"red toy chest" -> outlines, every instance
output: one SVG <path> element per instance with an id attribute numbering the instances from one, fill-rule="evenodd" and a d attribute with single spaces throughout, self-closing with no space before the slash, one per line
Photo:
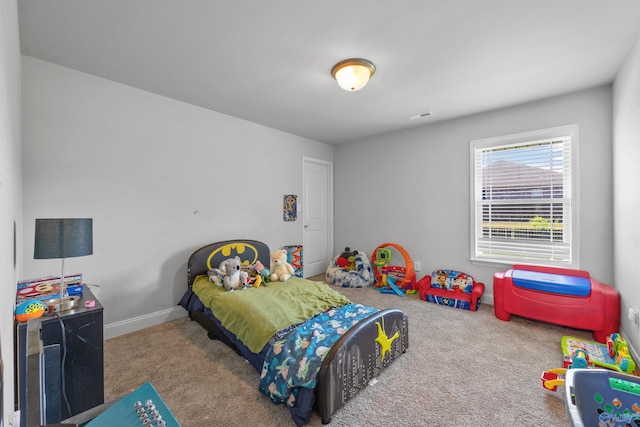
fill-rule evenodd
<path id="1" fill-rule="evenodd" d="M 604 343 L 608 336 L 619 331 L 620 311 L 620 297 L 616 289 L 608 285 L 597 282 L 586 271 L 562 268 L 522 265 L 515 265 L 510 270 L 495 273 L 493 283 L 495 316 L 499 319 L 507 321 L 514 315 L 574 328 L 592 331 L 596 341 Z"/>

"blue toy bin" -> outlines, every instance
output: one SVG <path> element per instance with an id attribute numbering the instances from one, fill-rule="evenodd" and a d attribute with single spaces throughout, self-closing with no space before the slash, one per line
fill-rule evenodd
<path id="1" fill-rule="evenodd" d="M 606 426 L 611 427 L 618 426 L 623 427 L 640 424 L 640 378 L 635 376 L 604 369 L 568 369 L 565 375 L 565 404 L 573 427 Z"/>

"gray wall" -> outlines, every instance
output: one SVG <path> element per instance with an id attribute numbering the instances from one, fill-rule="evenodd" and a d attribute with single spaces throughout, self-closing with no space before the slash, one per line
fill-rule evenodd
<path id="1" fill-rule="evenodd" d="M 622 330 L 636 351 L 640 351 L 640 330 L 627 316 L 629 307 L 640 311 L 640 174 L 638 170 L 640 163 L 640 39 L 639 37 L 614 85 L 614 145 L 613 149 L 614 165 L 614 243 L 615 275 L 616 285 L 622 294 L 621 309 L 622 313 L 621 320 Z"/>
<path id="2" fill-rule="evenodd" d="M 66 272 L 83 272 L 86 282 L 100 285 L 100 299 L 105 307 L 106 337 L 128 330 L 126 324 L 134 319 L 142 327 L 146 316 L 153 323 L 186 313 L 175 305 L 186 289 L 186 260 L 193 250 L 210 242 L 232 238 L 252 238 L 266 242 L 272 248 L 302 243 L 302 221 L 285 223 L 282 219 L 282 198 L 284 194 L 301 194 L 302 156 L 331 161 L 333 157 L 333 146 L 285 133 L 32 58 L 23 56 L 24 94 L 23 98 L 24 226 L 24 277 L 35 277 L 60 272 L 60 260 L 33 260 L 34 219 L 44 217 L 94 217 L 94 255 L 86 257 L 67 259 Z"/>
<path id="3" fill-rule="evenodd" d="M 2 399 L 4 411 L 2 422 L 8 426 L 13 412 L 14 393 L 13 322 L 13 313 L 15 305 L 15 291 L 16 281 L 20 276 L 22 237 L 22 211 L 21 207 L 22 189 L 21 183 L 20 104 L 20 90 L 21 84 L 17 5 L 16 0 L 0 1 L 0 77 L 0 315 L 0 346 L 3 368 L 3 375 Z M 14 222 L 16 227 L 17 259 L 14 260 Z"/>
<path id="4" fill-rule="evenodd" d="M 416 274 L 420 278 L 437 268 L 459 269 L 473 275 L 487 285 L 484 301 L 492 303 L 492 275 L 506 266 L 473 265 L 469 260 L 470 200 L 470 140 L 499 136 L 575 123 L 579 125 L 580 235 L 581 268 L 588 270 L 594 278 L 609 284 L 613 283 L 612 162 L 612 91 L 609 85 L 509 108 L 433 124 L 338 146 L 335 152 L 335 221 L 336 251 L 347 245 L 370 253 L 381 243 L 394 242 L 405 248 L 414 261 L 421 261 L 422 270 Z"/>

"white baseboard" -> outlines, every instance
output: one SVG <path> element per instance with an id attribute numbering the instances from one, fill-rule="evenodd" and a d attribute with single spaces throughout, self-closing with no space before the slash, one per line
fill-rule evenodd
<path id="1" fill-rule="evenodd" d="M 639 355 L 636 350 L 632 345 L 628 338 L 627 339 L 627 335 L 624 330 L 620 330 L 620 333 L 623 338 L 627 343 L 627 345 L 631 354 L 630 355 L 634 361 L 636 361 L 640 360 Z"/>
<path id="2" fill-rule="evenodd" d="M 108 324 L 104 326 L 104 339 L 112 338 L 159 324 L 187 316 L 187 312 L 181 307 L 175 307 L 163 310 Z"/>
<path id="3" fill-rule="evenodd" d="M 481 303 L 483 304 L 492 305 L 493 307 L 494 303 L 494 298 L 492 293 L 487 294 L 485 291 L 481 299 Z"/>

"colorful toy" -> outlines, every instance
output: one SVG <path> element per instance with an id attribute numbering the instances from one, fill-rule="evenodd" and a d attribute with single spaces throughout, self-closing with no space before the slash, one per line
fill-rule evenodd
<path id="1" fill-rule="evenodd" d="M 391 294 L 395 294 L 399 296 L 404 297 L 407 291 L 407 290 L 396 285 L 396 279 L 391 276 L 384 278 L 384 286 L 377 286 L 373 288 L 378 290 L 382 293 Z"/>
<path id="2" fill-rule="evenodd" d="M 585 349 L 581 348 L 577 348 L 573 353 L 571 357 L 571 364 L 567 367 L 572 368 L 586 368 L 591 365 L 590 359 Z"/>
<path id="3" fill-rule="evenodd" d="M 413 290 L 415 285 L 416 276 L 413 267 L 413 261 L 405 249 L 400 245 L 392 243 L 383 243 L 375 249 L 371 257 L 371 263 L 374 267 L 374 271 L 377 282 L 375 286 L 380 287 L 388 286 L 383 280 L 382 273 L 382 267 L 390 267 L 389 263 L 391 259 L 391 251 L 386 247 L 391 247 L 397 250 L 403 256 L 405 264 L 405 267 L 397 266 L 392 269 L 386 269 L 387 273 L 392 272 L 395 279 L 396 279 L 395 286 L 403 288 L 407 291 Z"/>
<path id="4" fill-rule="evenodd" d="M 578 347 L 572 355 L 570 364 L 565 364 L 565 368 L 554 368 L 543 372 L 541 378 L 543 387 L 551 391 L 555 392 L 558 386 L 565 384 L 565 379 L 561 377 L 570 369 L 583 369 L 589 367 L 593 367 L 593 365 L 590 361 L 586 350 Z"/>
<path id="5" fill-rule="evenodd" d="M 373 263 L 375 266 L 379 267 L 388 266 L 391 261 L 392 255 L 391 250 L 383 247 L 378 247 L 375 252 L 376 257 Z"/>
<path id="6" fill-rule="evenodd" d="M 29 299 L 31 300 L 26 300 L 19 304 L 17 306 L 15 310 L 15 319 L 20 322 L 26 322 L 30 319 L 40 318 L 46 311 L 46 307 L 42 301 L 35 299 Z"/>
<path id="7" fill-rule="evenodd" d="M 554 368 L 543 372 L 541 378 L 543 387 L 551 391 L 556 392 L 558 386 L 561 386 L 565 384 L 565 379 L 560 377 L 566 374 L 567 370 L 566 368 Z"/>
<path id="8" fill-rule="evenodd" d="M 294 275 L 297 277 L 304 277 L 303 270 L 303 245 L 288 245 L 283 247 L 287 252 L 287 262 L 291 264 L 294 269 Z"/>
<path id="9" fill-rule="evenodd" d="M 336 261 L 336 265 L 345 270 L 350 271 L 355 270 L 355 262 L 358 251 L 352 251 L 347 246 L 340 256 L 337 257 Z"/>
<path id="10" fill-rule="evenodd" d="M 471 275 L 459 271 L 442 269 L 434 271 L 431 276 L 425 276 L 417 282 L 416 287 L 422 300 L 442 305 L 474 311 L 478 309 L 485 287 L 483 283 L 475 281 Z"/>
<path id="11" fill-rule="evenodd" d="M 604 369 L 570 369 L 565 376 L 564 392 L 565 403 L 572 426 L 635 426 L 640 424 L 640 378 L 629 375 Z"/>
<path id="12" fill-rule="evenodd" d="M 253 266 L 255 272 L 256 278 L 254 283 L 254 287 L 259 287 L 261 283 L 262 285 L 270 281 L 270 271 L 267 269 L 265 267 L 260 260 L 257 260 Z"/>
<path id="13" fill-rule="evenodd" d="M 594 339 L 604 344 L 608 335 L 619 331 L 620 307 L 620 296 L 615 288 L 598 282 L 591 278 L 587 271 L 562 268 L 527 265 L 514 265 L 514 267 L 506 271 L 495 273 L 493 283 L 495 317 L 505 321 L 510 320 L 512 314 L 569 327 L 593 331 Z"/>
<path id="14" fill-rule="evenodd" d="M 610 370 L 631 374 L 635 371 L 635 363 L 629 354 L 628 346 L 626 342 L 617 332 L 607 337 L 607 344 L 603 344 L 596 342 L 581 340 L 573 337 L 565 336 L 561 339 L 561 346 L 563 353 L 563 359 L 564 367 L 551 369 L 542 373 L 541 379 L 544 388 L 555 392 L 558 385 L 563 385 L 566 380 L 566 374 L 568 370 L 576 369 L 597 368 L 606 368 Z M 640 412 L 640 402 L 638 402 L 638 407 Z M 565 374 L 565 379 L 560 377 Z"/>
<path id="15" fill-rule="evenodd" d="M 617 332 L 607 337 L 606 344 L 590 341 L 585 341 L 578 338 L 567 336 L 562 337 L 561 342 L 561 346 L 564 357 L 564 366 L 576 365 L 573 355 L 578 351 L 584 351 L 587 355 L 588 360 L 592 365 L 630 374 L 635 371 L 636 364 L 630 355 L 627 343 Z M 587 367 L 585 366 L 573 366 L 576 367 Z"/>

